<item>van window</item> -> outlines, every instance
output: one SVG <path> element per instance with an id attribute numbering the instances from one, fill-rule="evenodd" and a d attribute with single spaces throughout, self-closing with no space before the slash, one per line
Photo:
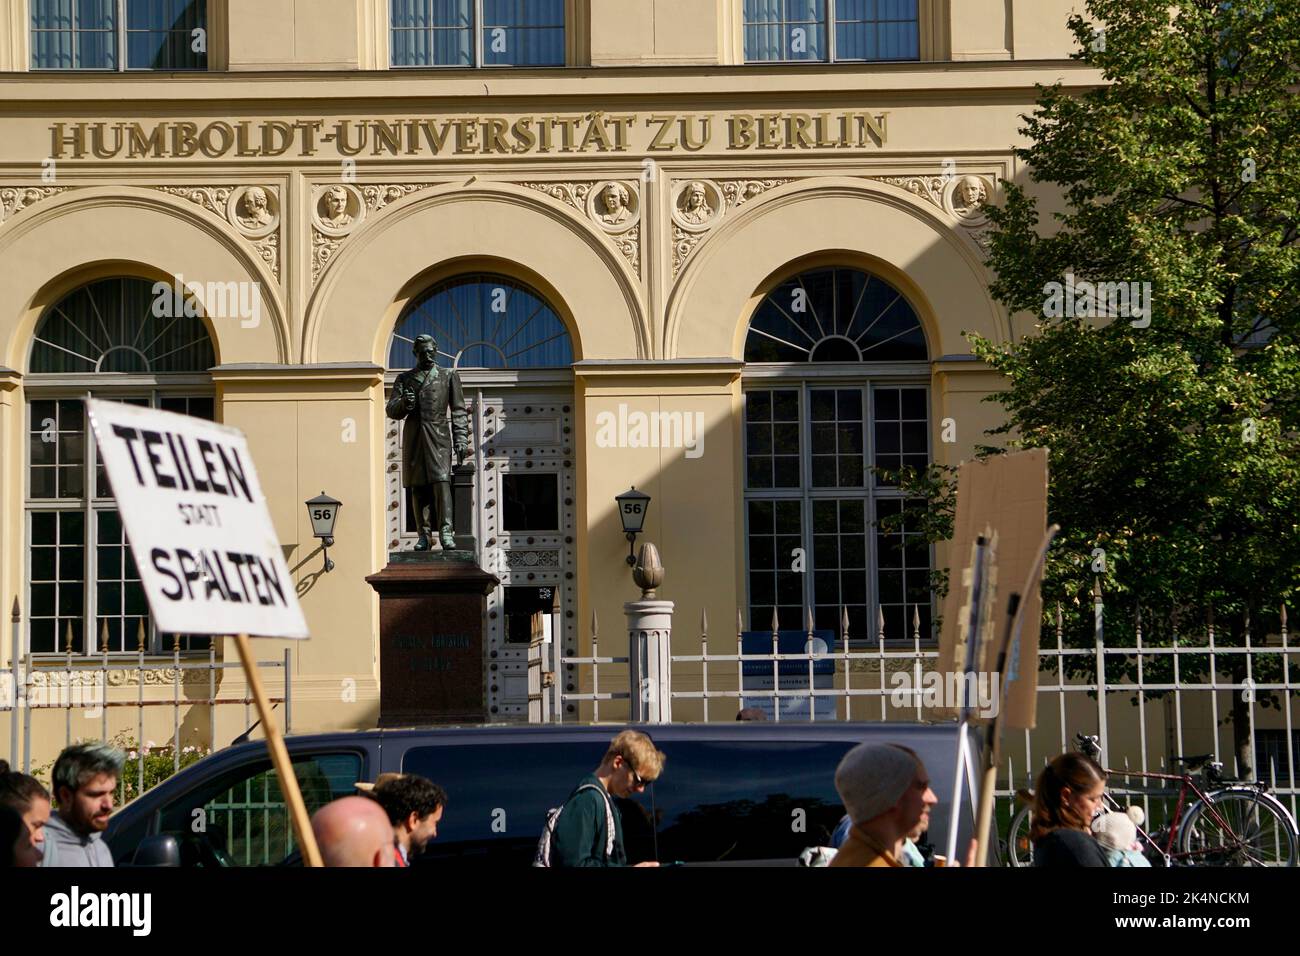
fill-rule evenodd
<path id="1" fill-rule="evenodd" d="M 655 786 L 655 813 L 659 820 L 658 850 L 660 862 L 727 862 L 747 860 L 789 860 L 792 864 L 805 847 L 829 844 L 830 833 L 845 811 L 834 788 L 834 770 L 853 742 L 730 741 L 722 742 L 665 742 L 660 745 L 667 758 L 663 776 Z"/>
<path id="2" fill-rule="evenodd" d="M 606 740 L 555 744 L 467 744 L 412 748 L 405 754 L 402 771 L 425 776 L 448 791 L 448 803 L 438 829 L 439 834 L 413 862 L 423 865 L 442 862 L 490 862 L 510 866 L 531 864 L 549 808 L 561 806 L 582 779 L 602 761 Z M 654 858 L 652 821 L 648 811 L 649 798 L 643 793 L 634 798 L 613 800 L 621 816 L 629 864 Z"/>
<path id="3" fill-rule="evenodd" d="M 296 849 L 291 822 L 278 777 L 268 759 L 248 763 L 205 782 L 161 808 L 159 832 L 175 834 L 181 842 L 183 866 L 251 866 L 279 864 Z M 356 793 L 354 785 L 362 775 L 362 756 L 356 753 L 328 753 L 296 757 L 292 763 L 309 816 L 331 800 Z"/>

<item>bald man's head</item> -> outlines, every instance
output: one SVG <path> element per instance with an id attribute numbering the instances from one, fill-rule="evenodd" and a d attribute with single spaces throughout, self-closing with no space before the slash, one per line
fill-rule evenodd
<path id="1" fill-rule="evenodd" d="M 324 865 L 328 867 L 393 867 L 393 830 L 386 814 L 377 802 L 367 797 L 348 796 L 333 801 L 320 809 L 312 817 L 312 828 L 319 845 Z"/>

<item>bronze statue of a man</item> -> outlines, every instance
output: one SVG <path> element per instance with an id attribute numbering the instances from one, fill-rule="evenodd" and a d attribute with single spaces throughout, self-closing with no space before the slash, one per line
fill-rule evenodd
<path id="1" fill-rule="evenodd" d="M 410 489 L 419 533 L 416 551 L 430 550 L 432 535 L 430 517 L 437 525 L 443 550 L 455 547 L 451 483 L 451 453 L 453 446 L 459 463 L 468 452 L 469 422 L 461 384 L 457 371 L 441 369 L 436 364 L 437 345 L 432 336 L 420 335 L 414 341 L 413 349 L 417 362 L 416 367 L 398 375 L 385 412 L 390 419 L 405 420 L 402 437 L 402 478 L 404 486 Z M 448 409 L 451 414 L 450 431 L 447 420 Z M 432 509 L 432 516 L 426 516 L 426 509 Z"/>

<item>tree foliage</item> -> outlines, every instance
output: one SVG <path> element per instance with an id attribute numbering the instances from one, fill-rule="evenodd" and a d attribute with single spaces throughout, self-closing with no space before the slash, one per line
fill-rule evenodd
<path id="1" fill-rule="evenodd" d="M 1085 91 L 1040 87 L 1037 107 L 1021 128 L 1031 145 L 1018 151 L 1034 184 L 1006 183 L 1004 204 L 990 210 L 992 293 L 1009 311 L 1033 316 L 1033 332 L 1009 344 L 971 336 L 975 353 L 1008 379 L 1006 390 L 992 396 L 1007 412 L 1001 433 L 1011 446 L 1050 448 L 1050 517 L 1063 527 L 1044 582 L 1045 610 L 1065 601 L 1073 639 L 1091 640 L 1084 605 L 1103 551 L 1108 644 L 1131 642 L 1135 610 L 1141 606 L 1147 644 L 1204 636 L 1204 610 L 1215 609 L 1219 644 L 1241 643 L 1249 613 L 1256 642 L 1300 578 L 1300 342 L 1300 6 L 1265 0 L 1187 0 L 1088 0 L 1085 15 L 1070 18 L 1080 58 L 1100 71 L 1105 82 Z M 1061 313 L 1059 287 L 1083 282 L 1149 283 L 1150 315 L 1079 316 Z M 1170 677 L 1167 658 L 1146 660 L 1147 681 Z M 1240 656 L 1218 660 L 1218 669 L 1241 679 L 1245 660 Z M 1209 659 L 1183 660 L 1182 680 L 1205 673 Z M 1233 720 L 1244 719 L 1239 694 Z"/>

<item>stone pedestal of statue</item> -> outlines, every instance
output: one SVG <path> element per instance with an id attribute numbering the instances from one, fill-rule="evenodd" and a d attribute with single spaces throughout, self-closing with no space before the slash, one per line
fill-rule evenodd
<path id="1" fill-rule="evenodd" d="M 486 721 L 484 630 L 486 597 L 499 583 L 495 576 L 482 570 L 473 559 L 473 550 L 458 550 L 390 553 L 387 567 L 366 579 L 380 598 L 380 727 L 438 724 L 481 723 Z"/>

